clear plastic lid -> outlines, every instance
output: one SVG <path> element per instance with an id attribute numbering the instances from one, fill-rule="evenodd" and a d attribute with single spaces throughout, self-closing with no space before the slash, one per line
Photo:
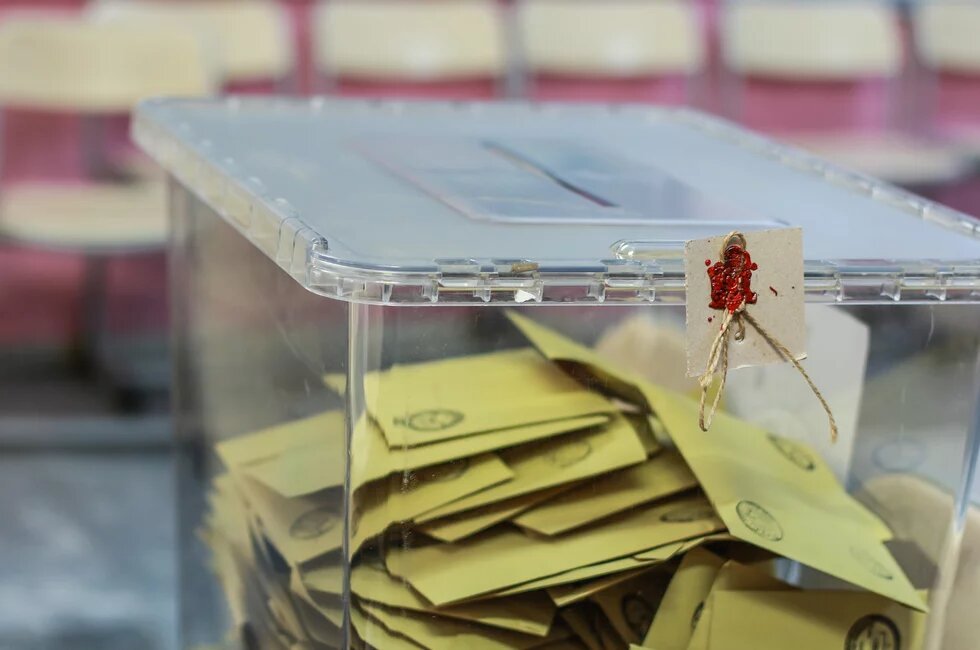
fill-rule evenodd
<path id="1" fill-rule="evenodd" d="M 168 100 L 143 103 L 134 124 L 135 138 L 160 164 L 307 288 L 325 295 L 365 302 L 683 302 L 684 296 L 683 244 L 686 240 L 727 233 L 800 225 L 804 233 L 807 296 L 810 301 L 886 302 L 899 301 L 980 301 L 980 221 L 692 111 L 659 108 L 485 103 L 381 102 L 228 98 L 208 101 Z"/>

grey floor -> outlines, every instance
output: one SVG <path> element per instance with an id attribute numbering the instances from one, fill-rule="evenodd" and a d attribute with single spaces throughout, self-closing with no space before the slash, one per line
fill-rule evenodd
<path id="1" fill-rule="evenodd" d="M 3 528 L 0 549 L 0 649 L 133 649 L 160 650 L 176 648 L 175 569 L 175 520 L 171 460 L 168 452 L 22 451 L 4 454 L 0 461 L 0 520 Z"/>
<path id="2" fill-rule="evenodd" d="M 17 360 L 4 360 L 0 381 L 0 650 L 172 650 L 177 648 L 175 509 L 173 459 L 168 445 L 166 417 L 119 416 L 119 401 L 86 378 L 32 364 L 38 374 L 25 374 Z M 12 382 L 13 368 L 19 376 Z"/>

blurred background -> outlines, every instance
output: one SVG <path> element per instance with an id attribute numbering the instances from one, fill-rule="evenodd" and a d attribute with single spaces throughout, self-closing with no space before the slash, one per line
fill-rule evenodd
<path id="1" fill-rule="evenodd" d="M 129 109 L 143 96 L 235 93 L 458 99 L 515 99 L 666 104 L 697 107 L 814 151 L 847 167 L 894 183 L 974 215 L 980 213 L 980 0 L 897 2 L 856 0 L 365 0 L 0 0 L 0 522 L 0 649 L 176 648 L 175 478 L 170 456 L 166 188 L 162 175 L 134 149 L 127 136 Z"/>

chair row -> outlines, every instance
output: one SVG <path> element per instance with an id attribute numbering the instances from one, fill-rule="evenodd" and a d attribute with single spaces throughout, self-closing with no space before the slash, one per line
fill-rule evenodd
<path id="1" fill-rule="evenodd" d="M 98 0 L 80 17 L 4 16 L 0 25 L 0 106 L 3 110 L 0 235 L 39 260 L 40 251 L 67 250 L 85 253 L 90 259 L 108 252 L 138 254 L 163 247 L 166 234 L 163 183 L 127 141 L 127 113 L 135 101 L 149 95 L 205 95 L 227 90 L 295 90 L 297 49 L 313 62 L 319 88 L 346 95 L 416 95 L 461 98 L 525 93 L 539 99 L 583 99 L 704 103 L 756 127 L 772 130 L 830 130 L 847 133 L 842 142 L 851 148 L 839 157 L 876 155 L 880 160 L 861 168 L 898 182 L 911 168 L 914 184 L 959 177 L 964 160 L 929 150 L 894 145 L 888 134 L 867 147 L 847 132 L 856 130 L 888 132 L 899 74 L 906 68 L 907 51 L 920 51 L 934 107 L 949 109 L 949 125 L 975 128 L 980 119 L 980 50 L 972 36 L 980 25 L 980 5 L 930 4 L 917 9 L 911 48 L 893 7 L 864 0 L 838 0 L 828 3 L 787 0 L 738 0 L 724 6 L 716 17 L 709 7 L 672 0 L 526 0 L 509 5 L 477 0 L 334 0 L 313 6 L 312 39 L 299 49 L 289 31 L 304 26 L 302 5 L 281 5 L 263 0 Z M 38 280 L 36 268 L 12 259 L 1 266 L 10 286 L 18 272 L 28 284 Z M 29 318 L 16 333 L 37 334 L 36 324 Z"/>
<path id="2" fill-rule="evenodd" d="M 943 83 L 926 86 L 927 102 L 915 91 L 921 109 L 938 108 L 962 121 L 975 122 L 980 91 L 980 3 L 963 0 L 926 2 L 913 9 L 910 39 L 894 6 L 871 0 L 839 0 L 829 3 L 800 0 L 734 0 L 718 7 L 679 0 L 522 0 L 508 8 L 491 0 L 332 0 L 315 4 L 310 16 L 288 12 L 286 6 L 270 0 L 93 0 L 86 13 L 92 20 L 88 35 L 45 36 L 51 57 L 80 57 L 75 48 L 80 37 L 92 41 L 93 52 L 125 51 L 125 30 L 112 30 L 112 23 L 147 22 L 162 34 L 169 23 L 184 48 L 200 50 L 217 85 L 227 90 L 322 91 L 356 95 L 395 94 L 470 98 L 506 95 L 550 99 L 692 103 L 731 115 L 755 127 L 806 126 L 838 114 L 824 109 L 826 98 L 839 95 L 852 102 L 852 82 L 875 82 L 860 89 L 860 98 L 890 97 L 895 91 L 889 84 L 910 69 L 929 72 Z M 799 106 L 767 108 L 758 116 L 751 107 L 740 106 L 739 81 L 769 82 L 771 95 L 788 83 L 805 84 L 813 90 L 793 88 Z M 871 122 L 882 119 L 883 106 L 871 101 L 847 109 L 853 120 Z M 56 94 L 81 81 L 77 76 L 69 85 L 49 84 Z M 172 69 L 189 73 L 184 63 L 174 61 Z M 308 40 L 294 34 L 310 26 Z M 163 35 L 153 39 L 164 52 Z M 196 33 L 200 43 L 187 43 Z"/>

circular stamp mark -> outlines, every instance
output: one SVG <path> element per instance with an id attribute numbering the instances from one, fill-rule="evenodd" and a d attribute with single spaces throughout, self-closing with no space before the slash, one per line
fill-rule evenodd
<path id="1" fill-rule="evenodd" d="M 394 422 L 396 425 L 403 426 L 416 431 L 425 432 L 441 431 L 452 427 L 460 423 L 464 418 L 464 413 L 451 409 L 426 409 L 409 415 L 404 418 L 396 418 Z"/>
<path id="2" fill-rule="evenodd" d="M 789 439 L 770 433 L 767 438 L 782 455 L 796 466 L 806 471 L 813 471 L 816 467 L 816 463 L 810 453 L 803 447 L 797 443 Z"/>
<path id="3" fill-rule="evenodd" d="M 847 634 L 845 641 L 844 650 L 901 650 L 901 636 L 897 625 L 890 619 L 881 615 L 875 614 L 860 618 L 852 625 Z"/>
<path id="4" fill-rule="evenodd" d="M 858 547 L 851 547 L 850 551 L 853 558 L 867 570 L 877 577 L 886 580 L 893 580 L 895 576 L 886 566 L 872 555 L 868 550 Z"/>
<path id="5" fill-rule="evenodd" d="M 637 637 L 642 639 L 649 629 L 653 621 L 655 610 L 654 606 L 639 594 L 628 594 L 621 601 L 620 605 L 623 618 L 629 628 Z"/>
<path id="6" fill-rule="evenodd" d="M 308 511 L 296 518 L 290 527 L 289 532 L 290 536 L 296 539 L 306 540 L 318 538 L 334 528 L 339 522 L 339 518 L 332 508 L 325 506 L 321 506 Z"/>
<path id="7" fill-rule="evenodd" d="M 577 440 L 559 446 L 548 454 L 547 458 L 551 464 L 559 468 L 565 468 L 577 464 L 592 454 L 592 448 L 589 442 L 585 440 Z"/>
<path id="8" fill-rule="evenodd" d="M 695 504 L 687 504 L 679 506 L 668 511 L 661 515 L 660 520 L 666 523 L 684 523 L 705 520 L 713 518 L 715 513 L 714 509 L 708 503 L 697 503 Z"/>
<path id="9" fill-rule="evenodd" d="M 771 541 L 780 541 L 784 534 L 780 524 L 765 508 L 753 501 L 743 500 L 736 505 L 736 512 L 744 525 L 750 530 L 764 539 Z"/>

